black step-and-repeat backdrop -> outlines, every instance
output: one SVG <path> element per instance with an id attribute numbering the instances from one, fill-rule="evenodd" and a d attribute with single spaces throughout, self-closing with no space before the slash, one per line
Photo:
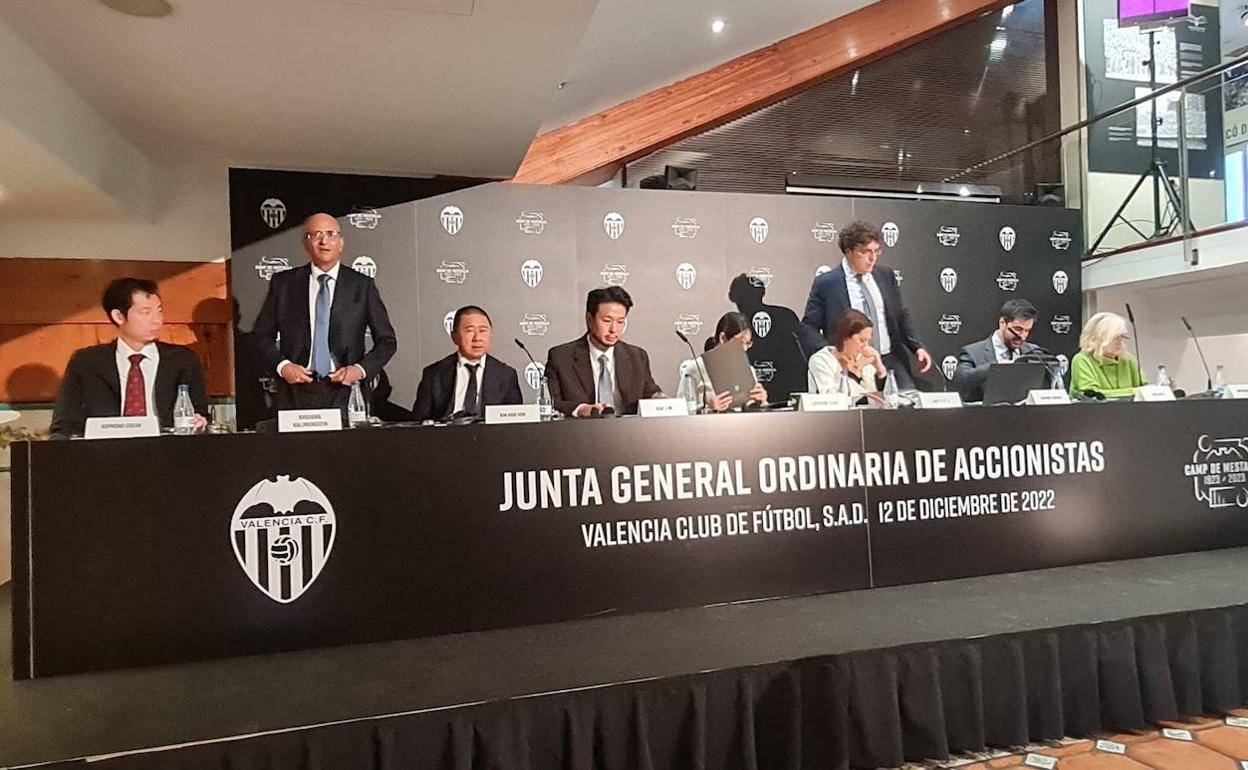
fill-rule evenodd
<path id="1" fill-rule="evenodd" d="M 1248 544 L 1248 417 L 1236 401 L 944 410 L 737 414 L 651 420 L 632 418 L 529 425 L 377 428 L 326 434 L 234 435 L 23 444 L 14 449 L 15 674 L 22 677 L 412 637 L 742 600 L 848 590 Z M 138 498 L 117 469 L 141 466 L 151 471 Z M 75 484 L 63 483 L 68 467 L 76 469 Z"/>
<path id="2" fill-rule="evenodd" d="M 676 392 L 678 364 L 689 354 L 673 330 L 687 334 L 699 348 L 724 312 L 735 309 L 726 298 L 730 280 L 739 273 L 754 274 L 766 287 L 765 303 L 802 314 L 813 277 L 841 262 L 836 236 L 842 226 L 859 217 L 882 227 L 886 246 L 880 263 L 900 269 L 902 292 L 921 337 L 948 379 L 959 347 L 994 332 L 999 305 L 1013 297 L 1028 298 L 1041 310 L 1033 340 L 1068 359 L 1076 351 L 1080 322 L 1080 213 L 1056 208 L 936 202 L 889 202 L 811 197 L 534 186 L 497 183 L 385 208 L 362 208 L 344 218 L 344 262 L 376 278 L 399 334 L 399 351 L 388 370 L 396 402 L 411 406 L 422 367 L 451 351 L 448 330 L 453 310 L 468 303 L 486 307 L 496 326 L 494 355 L 516 367 L 534 398 L 539 372 L 510 341 L 519 336 L 542 363 L 548 348 L 584 333 L 584 296 L 592 287 L 623 285 L 636 302 L 625 338 L 648 349 L 657 382 L 669 393 Z M 258 310 L 272 272 L 304 262 L 298 232 L 287 230 L 234 249 L 232 286 L 248 329 Z M 783 361 L 792 359 L 796 343 L 776 312 L 751 314 L 758 344 L 750 354 L 761 379 L 770 383 Z M 269 214 L 253 193 L 254 210 L 235 209 L 235 215 L 260 220 Z M 238 366 L 238 389 L 254 388 L 254 374 Z"/>

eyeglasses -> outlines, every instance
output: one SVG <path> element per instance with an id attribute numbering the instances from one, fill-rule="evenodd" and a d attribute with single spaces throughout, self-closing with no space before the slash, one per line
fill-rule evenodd
<path id="1" fill-rule="evenodd" d="M 322 230 L 318 231 L 313 231 L 305 232 L 304 237 L 305 241 L 313 241 L 326 240 L 332 242 L 339 240 L 341 237 L 341 231 L 329 231 Z"/>

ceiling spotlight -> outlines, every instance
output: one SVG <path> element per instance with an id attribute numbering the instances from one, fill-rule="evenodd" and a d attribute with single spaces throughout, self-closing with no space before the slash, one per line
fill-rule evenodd
<path id="1" fill-rule="evenodd" d="M 99 0 L 102 4 L 116 11 L 132 16 L 146 18 L 158 18 L 170 15 L 174 9 L 168 0 Z"/>
<path id="2" fill-rule="evenodd" d="M 725 24 L 724 20 L 720 19 L 714 19 L 711 24 L 711 31 L 716 34 L 720 33 L 725 29 Z"/>

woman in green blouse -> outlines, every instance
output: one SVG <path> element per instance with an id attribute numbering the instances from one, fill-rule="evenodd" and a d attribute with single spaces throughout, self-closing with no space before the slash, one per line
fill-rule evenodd
<path id="1" fill-rule="evenodd" d="M 1115 313 L 1102 312 L 1094 315 L 1087 322 L 1080 338 L 1080 350 L 1071 361 L 1070 390 L 1071 396 L 1080 395 L 1087 391 L 1093 391 L 1107 398 L 1120 398 L 1132 396 L 1135 387 L 1146 384 L 1140 372 L 1138 362 L 1125 351 L 1125 342 L 1128 338 L 1126 321 Z"/>

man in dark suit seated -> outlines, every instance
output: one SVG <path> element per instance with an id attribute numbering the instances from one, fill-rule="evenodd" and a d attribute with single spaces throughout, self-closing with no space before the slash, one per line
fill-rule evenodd
<path id="1" fill-rule="evenodd" d="M 1034 326 L 1037 311 L 1031 303 L 1023 298 L 1008 301 L 1000 309 L 998 329 L 988 339 L 967 345 L 961 349 L 953 381 L 963 400 L 967 402 L 983 401 L 984 385 L 993 363 L 1009 364 L 1019 357 L 1044 351 L 1027 340 Z"/>
<path id="2" fill-rule="evenodd" d="M 263 306 L 252 329 L 269 366 L 281 376 L 274 401 L 277 409 L 346 408 L 353 384 L 379 373 L 397 350 L 397 339 L 374 280 L 349 268 L 343 269 L 340 260 L 345 243 L 337 219 L 321 212 L 305 219 L 303 231 L 304 247 L 309 256 L 309 265 L 273 274 Z M 365 330 L 371 332 L 373 347 L 365 353 Z"/>
<path id="3" fill-rule="evenodd" d="M 50 432 L 59 438 L 83 434 L 86 418 L 156 415 L 162 427 L 173 427 L 173 410 L 180 385 L 187 385 L 196 414 L 195 430 L 204 428 L 208 408 L 203 370 L 199 359 L 190 348 L 156 341 L 163 324 L 163 309 L 156 284 L 148 279 L 120 278 L 110 283 L 104 292 L 102 304 L 108 318 L 117 327 L 118 341 L 80 349 L 71 357 L 56 400 Z"/>
<path id="4" fill-rule="evenodd" d="M 665 397 L 653 379 L 646 350 L 621 341 L 628 314 L 633 304 L 628 292 L 620 287 L 613 286 L 589 291 L 586 303 L 586 335 L 550 349 L 545 370 L 555 409 L 569 416 L 588 417 L 610 410 L 619 414 L 636 414 L 640 398 Z"/>
<path id="5" fill-rule="evenodd" d="M 828 332 L 846 310 L 851 308 L 866 314 L 873 324 L 872 347 L 879 352 L 886 368 L 894 372 L 899 388 L 914 388 L 912 365 L 906 351 L 913 353 L 923 373 L 932 367 L 932 358 L 917 338 L 901 296 L 899 279 L 895 271 L 877 264 L 881 251 L 882 236 L 875 226 L 857 220 L 840 231 L 838 244 L 844 256 L 841 264 L 832 270 L 814 278 L 803 318 L 805 351 L 810 355 L 826 346 Z"/>
<path id="6" fill-rule="evenodd" d="M 492 323 L 486 311 L 477 306 L 469 305 L 458 309 L 454 315 L 451 336 L 458 351 L 424 368 L 413 408 L 413 419 L 420 421 L 455 416 L 483 416 L 486 405 L 521 404 L 522 400 L 517 371 L 489 354 L 492 342 Z"/>

